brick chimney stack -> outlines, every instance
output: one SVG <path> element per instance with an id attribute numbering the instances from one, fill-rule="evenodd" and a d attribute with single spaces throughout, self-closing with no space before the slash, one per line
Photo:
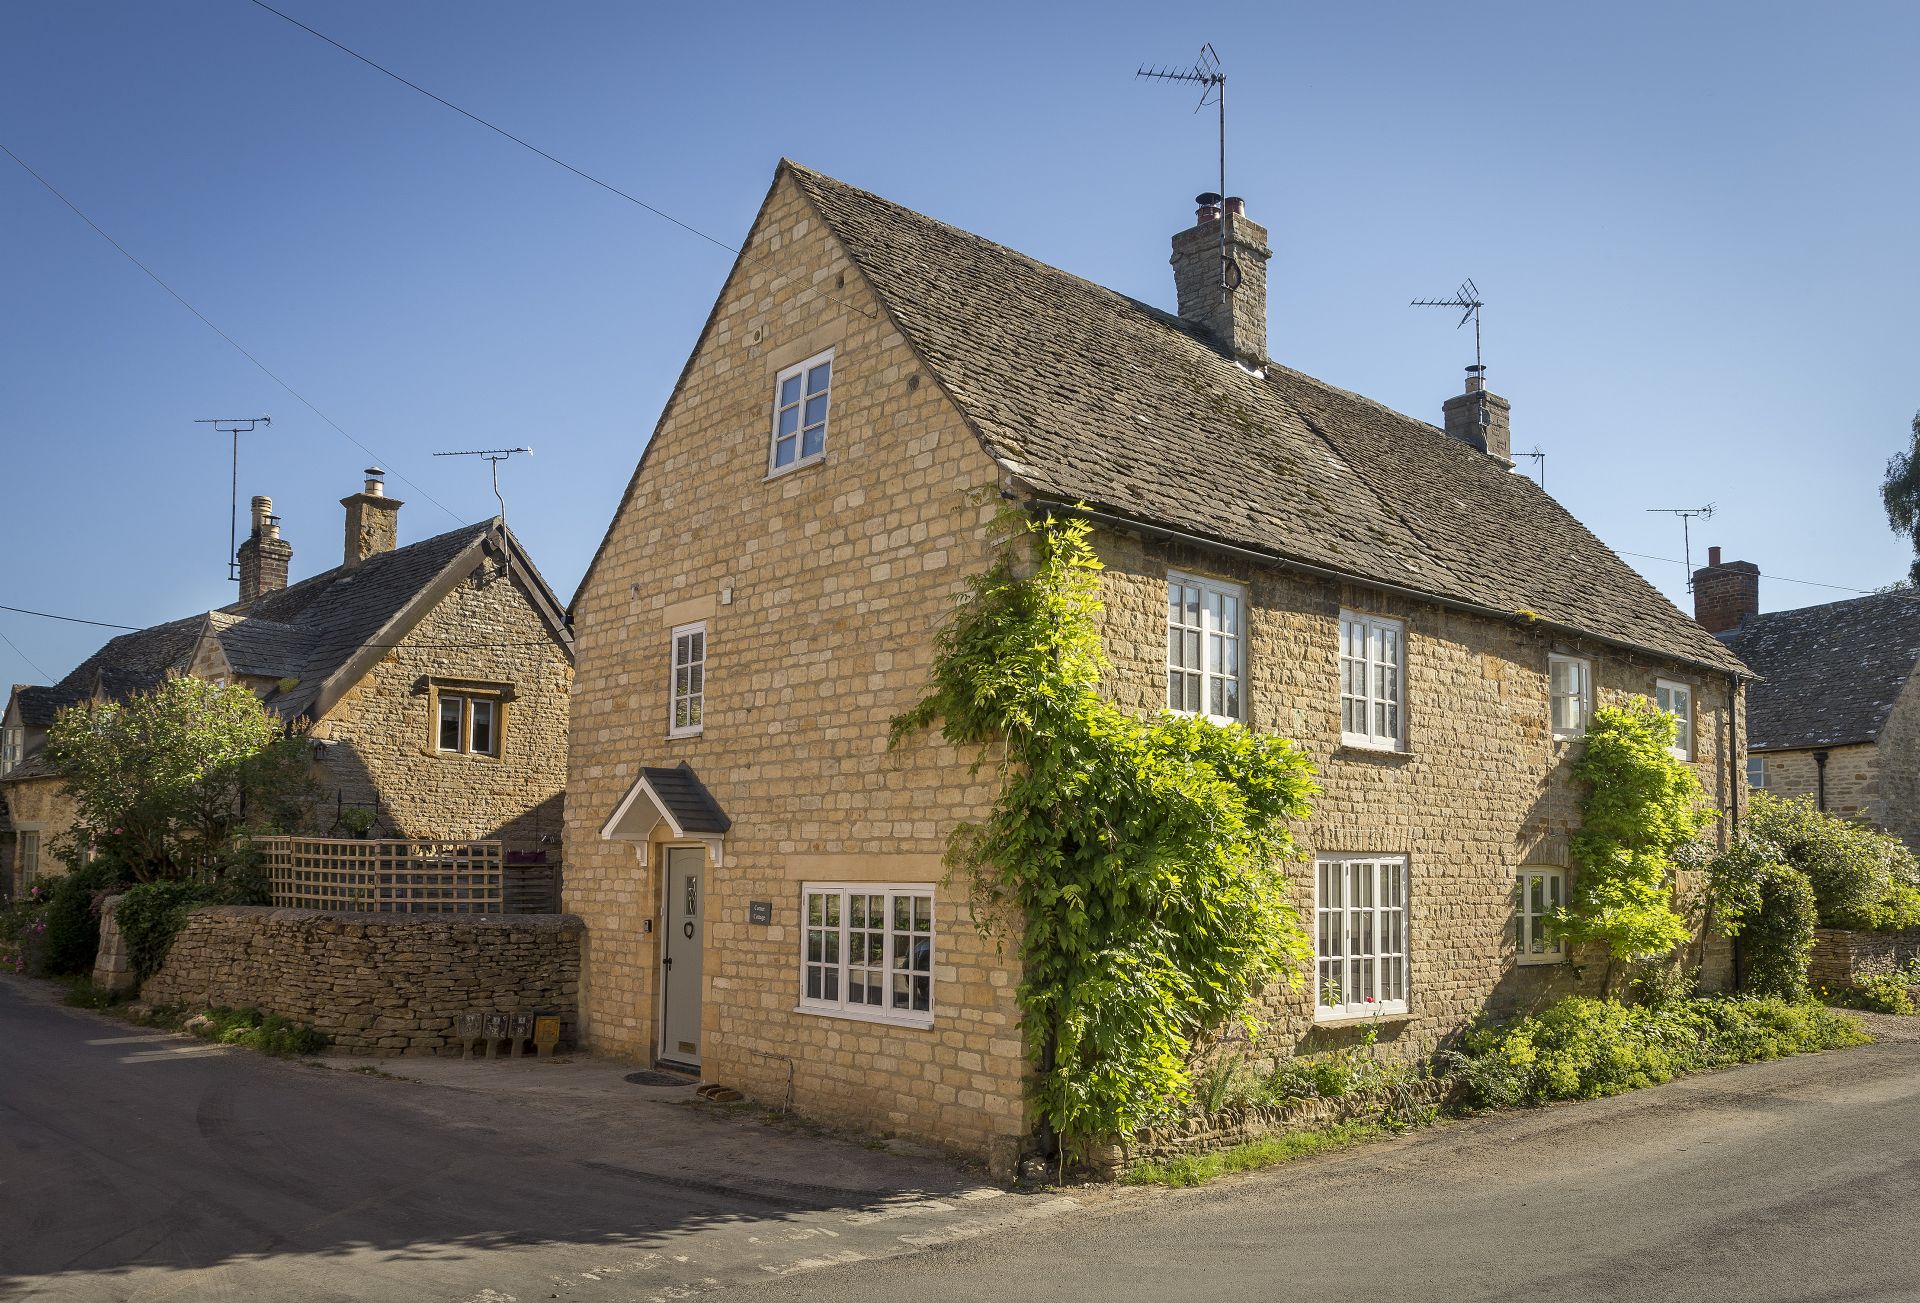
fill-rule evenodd
<path id="1" fill-rule="evenodd" d="M 271 497 L 255 495 L 252 499 L 252 523 L 250 535 L 238 548 L 237 556 L 240 579 L 240 602 L 250 602 L 263 595 L 287 588 L 292 547 L 279 536 L 279 518 L 273 515 Z"/>
<path id="2" fill-rule="evenodd" d="M 1256 366 L 1267 361 L 1267 263 L 1271 253 L 1266 230 L 1246 217 L 1242 198 L 1199 195 L 1196 225 L 1173 236 L 1171 261 L 1175 274 L 1178 315 L 1204 328 L 1219 348 L 1235 359 Z M 1222 243 L 1223 231 L 1227 261 L 1223 288 Z"/>
<path id="3" fill-rule="evenodd" d="M 1748 616 L 1758 615 L 1760 571 L 1753 563 L 1741 561 L 1722 563 L 1720 546 L 1709 547 L 1708 565 L 1693 572 L 1693 589 L 1696 621 L 1711 634 L 1737 628 Z"/>
<path id="4" fill-rule="evenodd" d="M 1512 467 L 1510 427 L 1510 401 L 1485 389 L 1484 366 L 1468 366 L 1465 392 L 1447 400 L 1443 405 L 1444 427 L 1447 436 L 1490 455 L 1508 468 Z"/>
<path id="5" fill-rule="evenodd" d="M 366 468 L 363 491 L 342 499 L 341 504 L 346 509 L 343 566 L 354 567 L 372 555 L 394 550 L 397 545 L 397 513 L 403 502 L 385 496 L 384 485 L 385 470 L 375 467 Z"/>

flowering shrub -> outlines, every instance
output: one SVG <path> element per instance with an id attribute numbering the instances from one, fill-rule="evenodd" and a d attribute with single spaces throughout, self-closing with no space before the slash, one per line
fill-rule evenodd
<path id="1" fill-rule="evenodd" d="M 46 928 L 46 907 L 51 892 L 45 884 L 35 882 L 24 895 L 0 912 L 0 972 L 20 974 L 39 971 L 39 960 L 43 951 Z"/>

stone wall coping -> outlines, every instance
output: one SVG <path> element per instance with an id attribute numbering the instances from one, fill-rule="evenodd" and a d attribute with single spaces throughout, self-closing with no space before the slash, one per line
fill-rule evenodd
<path id="1" fill-rule="evenodd" d="M 508 914 L 412 913 L 323 910 L 266 906 L 208 905 L 195 908 L 190 914 L 293 924 L 335 922 L 396 927 L 452 927 L 464 930 L 480 930 L 585 932 L 585 921 L 575 914 Z"/>

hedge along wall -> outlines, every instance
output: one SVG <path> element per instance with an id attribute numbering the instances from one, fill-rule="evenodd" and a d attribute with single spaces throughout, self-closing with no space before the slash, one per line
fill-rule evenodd
<path id="1" fill-rule="evenodd" d="M 1888 975 L 1904 969 L 1920 958 L 1920 931 L 1886 933 L 1816 928 L 1808 978 L 1816 986 L 1850 986 L 1867 977 Z"/>
<path id="2" fill-rule="evenodd" d="M 457 1018 L 462 1012 L 558 1012 L 563 1020 L 562 1041 L 575 1041 L 583 922 L 573 915 L 412 915 L 349 913 L 219 905 L 193 911 L 161 967 L 142 987 L 141 998 L 149 1004 L 252 1008 L 315 1027 L 345 1051 L 375 1055 L 458 1053 Z"/>

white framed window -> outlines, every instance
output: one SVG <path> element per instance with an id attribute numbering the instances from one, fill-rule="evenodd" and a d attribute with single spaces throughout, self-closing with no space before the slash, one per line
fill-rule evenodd
<path id="1" fill-rule="evenodd" d="M 495 756 L 500 755 L 501 703 L 496 697 L 440 692 L 437 696 L 436 748 L 443 753 L 459 753 Z"/>
<path id="2" fill-rule="evenodd" d="M 800 1011 L 925 1027 L 933 1023 L 934 891 L 933 884 L 803 883 Z"/>
<path id="3" fill-rule="evenodd" d="M 783 370 L 776 375 L 774 415 L 770 453 L 769 475 L 816 460 L 824 455 L 833 364 L 832 349 Z"/>
<path id="4" fill-rule="evenodd" d="M 671 633 L 672 651 L 672 669 L 670 689 L 670 736 L 678 737 L 699 734 L 703 729 L 704 679 L 706 652 L 706 626 L 703 621 L 674 628 Z"/>
<path id="5" fill-rule="evenodd" d="M 1404 624 L 1398 620 L 1343 611 L 1340 616 L 1341 722 L 1343 745 L 1399 750 L 1403 741 L 1403 706 Z"/>
<path id="6" fill-rule="evenodd" d="M 1406 856 L 1328 855 L 1316 859 L 1315 928 L 1316 941 L 1315 1016 L 1318 1020 L 1405 1012 L 1408 1008 L 1409 975 L 1408 942 L 1408 862 Z"/>
<path id="7" fill-rule="evenodd" d="M 1566 904 L 1566 871 L 1560 868 L 1523 867 L 1519 870 L 1516 881 L 1515 928 L 1515 949 L 1517 961 L 1524 964 L 1558 963 L 1566 958 L 1567 950 L 1565 940 L 1551 935 L 1547 925 L 1551 915 Z"/>
<path id="8" fill-rule="evenodd" d="M 1594 704 L 1593 679 L 1591 662 L 1583 658 L 1554 654 L 1550 658 L 1551 729 L 1554 739 L 1566 740 L 1583 737 L 1590 722 Z"/>
<path id="9" fill-rule="evenodd" d="M 1746 762 L 1747 781 L 1750 788 L 1765 789 L 1767 785 L 1766 760 L 1762 755 L 1749 755 Z"/>
<path id="10" fill-rule="evenodd" d="M 1656 703 L 1661 710 L 1675 714 L 1677 721 L 1675 742 L 1669 749 L 1671 754 L 1684 761 L 1693 760 L 1693 740 L 1694 724 L 1691 686 L 1668 680 L 1658 680 L 1656 686 Z"/>
<path id="11" fill-rule="evenodd" d="M 32 886 L 38 877 L 39 869 L 41 832 L 22 830 L 17 835 L 16 874 L 20 891 L 24 891 Z"/>
<path id="12" fill-rule="evenodd" d="M 16 727 L 0 728 L 0 776 L 8 773 L 21 762 L 24 745 L 24 730 Z"/>
<path id="13" fill-rule="evenodd" d="M 1168 709 L 1177 713 L 1202 714 L 1218 722 L 1246 722 L 1244 613 L 1246 608 L 1244 590 L 1239 585 L 1179 574 L 1168 575 Z"/>

